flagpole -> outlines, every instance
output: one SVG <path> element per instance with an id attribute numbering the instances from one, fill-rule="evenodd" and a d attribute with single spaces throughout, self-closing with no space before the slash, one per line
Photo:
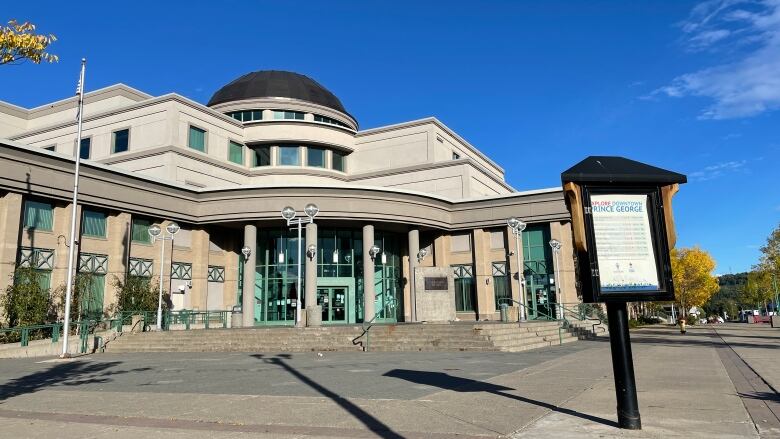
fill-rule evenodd
<path id="1" fill-rule="evenodd" d="M 77 127 L 77 135 L 74 155 L 75 159 L 74 186 L 73 190 L 70 235 L 69 242 L 65 305 L 62 358 L 69 357 L 68 347 L 71 303 L 74 275 L 74 259 L 76 243 L 76 226 L 77 222 L 79 173 L 80 169 L 80 149 L 82 132 L 83 110 L 83 103 L 86 59 L 82 58 L 80 77 L 77 89 L 78 102 Z"/>

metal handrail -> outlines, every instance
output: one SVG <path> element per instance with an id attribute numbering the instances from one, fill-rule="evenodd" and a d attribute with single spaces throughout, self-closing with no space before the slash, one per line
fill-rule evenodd
<path id="1" fill-rule="evenodd" d="M 584 322 L 588 320 L 595 320 L 599 322 L 592 324 L 592 331 L 595 335 L 598 331 L 595 328 L 600 327 L 605 332 L 607 330 L 600 326 L 604 323 L 600 316 L 589 316 L 583 311 L 579 310 L 575 310 L 568 308 L 562 303 L 555 304 L 562 310 L 561 315 L 562 313 L 563 320 L 568 323 L 566 316 L 566 311 L 568 311 L 579 316 L 578 320 Z"/>
<path id="2" fill-rule="evenodd" d="M 374 326 L 375 320 L 379 317 L 376 313 L 373 318 L 372 318 L 367 322 L 365 321 L 361 323 L 361 328 L 363 332 L 357 337 L 352 340 L 353 346 L 361 342 L 357 341 L 365 335 L 365 344 L 363 347 L 364 352 L 368 352 L 370 344 L 370 329 Z M 365 326 L 368 325 L 368 327 Z"/>
<path id="3" fill-rule="evenodd" d="M 509 298 L 499 298 L 501 299 L 497 299 L 500 305 L 502 301 L 508 301 L 516 304 L 522 307 L 526 310 L 526 315 L 528 315 L 528 312 L 529 308 L 527 305 L 520 302 L 516 300 Z M 557 319 L 552 317 L 540 311 L 536 310 L 534 310 L 536 315 L 541 315 L 547 319 L 548 320 L 559 320 Z M 520 321 L 520 317 L 518 314 L 518 321 Z"/>

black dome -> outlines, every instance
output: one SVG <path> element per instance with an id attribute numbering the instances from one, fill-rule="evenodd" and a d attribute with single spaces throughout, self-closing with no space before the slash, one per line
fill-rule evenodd
<path id="1" fill-rule="evenodd" d="M 238 78 L 221 88 L 212 96 L 207 105 L 211 106 L 227 102 L 264 97 L 280 97 L 297 99 L 314 103 L 348 114 L 339 99 L 324 87 L 309 77 L 294 72 L 272 71 L 259 71 L 246 74 Z"/>

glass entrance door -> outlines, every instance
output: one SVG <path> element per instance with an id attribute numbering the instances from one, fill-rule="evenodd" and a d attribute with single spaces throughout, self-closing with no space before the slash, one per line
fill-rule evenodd
<path id="1" fill-rule="evenodd" d="M 346 311 L 347 289 L 344 287 L 326 287 L 317 289 L 317 304 L 322 307 L 322 323 L 344 323 L 346 320 Z"/>

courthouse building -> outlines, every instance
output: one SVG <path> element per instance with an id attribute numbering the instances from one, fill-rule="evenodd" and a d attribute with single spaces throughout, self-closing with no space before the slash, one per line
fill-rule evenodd
<path id="1" fill-rule="evenodd" d="M 206 106 L 174 93 L 155 97 L 122 84 L 85 93 L 83 135 L 76 149 L 76 96 L 28 109 L 0 101 L 0 283 L 9 285 L 15 266 L 34 266 L 51 289 L 65 283 L 75 151 L 82 157 L 78 216 L 78 271 L 93 274 L 96 299 L 90 306 L 109 311 L 116 298 L 112 278 L 130 276 L 156 278 L 164 266 L 164 283 L 174 309 L 227 310 L 242 304 L 245 324 L 266 325 L 293 324 L 297 299 L 310 309 L 320 305 L 322 324 L 355 323 L 375 317 L 380 323 L 417 321 L 414 298 L 421 290 L 413 274 L 435 266 L 446 270 L 458 320 L 497 320 L 500 298 L 521 299 L 518 272 L 524 280 L 530 317 L 553 314 L 554 303 L 577 301 L 570 221 L 560 188 L 518 192 L 504 181 L 504 169 L 437 119 L 429 118 L 365 129 L 334 94 L 308 76 L 282 71 L 261 71 L 245 74 L 215 92 Z M 305 219 L 304 207 L 313 202 L 319 209 L 313 224 L 305 226 L 302 243 L 279 213 L 287 205 Z M 171 220 L 182 226 L 172 241 L 153 241 L 147 230 L 156 223 L 164 228 Z M 515 253 L 515 236 L 506 221 L 516 216 L 528 225 L 521 235 L 519 259 Z M 298 248 L 302 249 L 302 292 L 297 291 Z M 553 238 L 563 243 L 557 263 L 548 242 Z M 164 261 L 159 246 L 166 245 Z"/>

